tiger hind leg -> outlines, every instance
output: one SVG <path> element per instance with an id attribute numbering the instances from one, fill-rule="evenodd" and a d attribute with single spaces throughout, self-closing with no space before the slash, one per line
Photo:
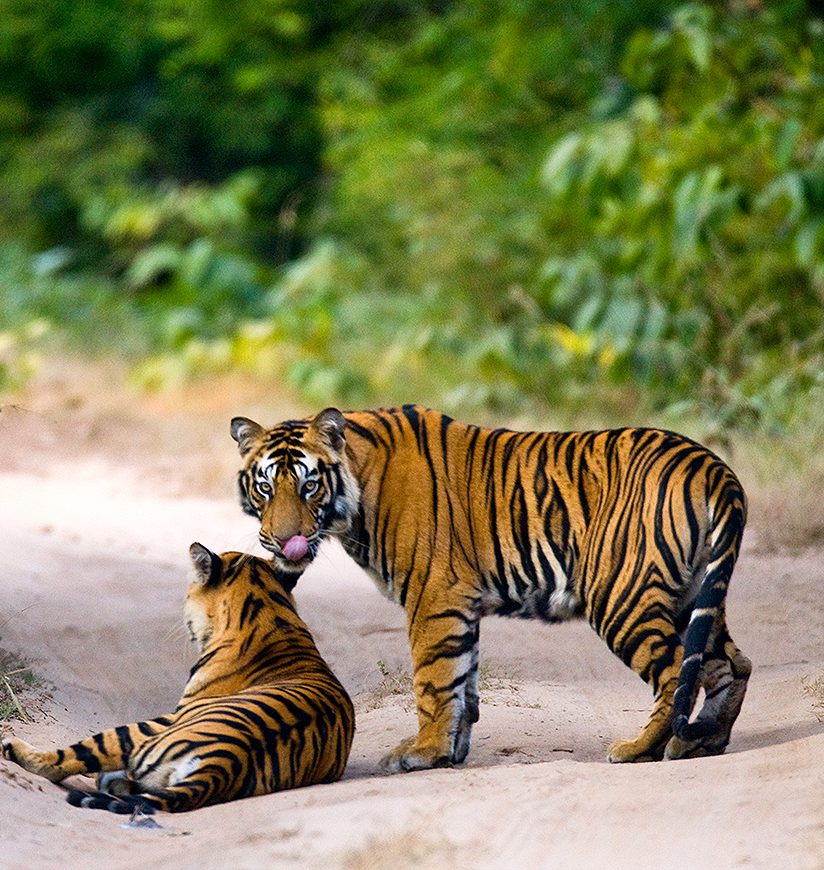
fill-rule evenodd
<path id="1" fill-rule="evenodd" d="M 70 776 L 80 774 L 98 774 L 104 772 L 122 770 L 128 766 L 129 759 L 136 747 L 147 738 L 164 730 L 172 720 L 172 716 L 161 716 L 156 719 L 118 727 L 106 730 L 63 749 L 53 750 L 40 750 L 20 738 L 6 737 L 0 744 L 0 755 L 21 766 L 30 772 L 44 777 L 53 782 L 59 782 Z"/>
<path id="2" fill-rule="evenodd" d="M 2 757 L 22 767 L 31 773 L 42 776 L 54 782 L 60 782 L 64 777 L 61 770 L 57 765 L 58 755 L 54 752 L 41 752 L 32 745 L 22 739 L 11 737 L 2 740 Z"/>
<path id="3" fill-rule="evenodd" d="M 692 607 L 684 638 L 684 659 L 674 699 L 672 720 L 673 738 L 666 749 L 666 757 L 671 759 L 722 753 L 728 743 L 731 729 L 741 709 L 752 665 L 733 642 L 726 625 L 725 610 L 727 591 L 738 553 L 746 516 L 745 496 L 738 481 L 727 472 L 720 477 L 720 487 L 711 500 L 709 515 L 711 526 L 707 567 Z M 703 685 L 706 697 L 701 710 L 694 721 L 690 721 L 698 685 Z"/>
<path id="4" fill-rule="evenodd" d="M 112 771 L 102 772 L 97 775 L 96 782 L 97 791 L 116 796 L 126 796 L 136 793 L 136 783 L 125 770 Z"/>
<path id="5" fill-rule="evenodd" d="M 137 811 L 150 814 L 158 810 L 169 812 L 184 812 L 204 805 L 227 800 L 234 796 L 235 788 L 222 777 L 218 777 L 214 768 L 208 761 L 194 756 L 171 758 L 169 741 L 154 744 L 152 754 L 161 758 L 142 758 L 133 774 L 135 779 L 128 778 L 124 783 L 116 773 L 111 781 L 106 781 L 107 789 L 91 792 L 71 790 L 66 800 L 74 806 L 108 811 L 121 814 Z"/>
<path id="6" fill-rule="evenodd" d="M 694 740 L 684 740 L 674 735 L 667 744 L 665 755 L 666 759 L 675 759 L 722 754 L 728 745 L 732 728 L 741 710 L 752 668 L 749 658 L 740 651 L 730 636 L 725 623 L 722 609 L 718 619 L 719 624 L 711 648 L 706 655 L 700 679 L 705 695 L 704 703 L 695 720 L 698 723 L 707 723 L 708 729 L 714 725 L 714 732 L 705 737 Z"/>
<path id="7" fill-rule="evenodd" d="M 615 740 L 609 747 L 607 757 L 609 762 L 614 763 L 641 762 L 661 760 L 672 734 L 670 723 L 673 696 L 677 682 L 674 678 L 666 683 L 656 695 L 654 704 L 649 719 L 634 739 Z"/>
<path id="8" fill-rule="evenodd" d="M 57 783 L 72 775 L 97 773 L 104 770 L 112 770 L 124 767 L 126 762 L 122 751 L 116 751 L 112 741 L 117 742 L 112 732 L 105 732 L 97 736 L 100 740 L 99 744 L 92 738 L 77 743 L 65 749 L 42 751 L 21 739 L 7 736 L 2 742 L 2 754 L 4 758 L 17 764 L 30 772 Z"/>

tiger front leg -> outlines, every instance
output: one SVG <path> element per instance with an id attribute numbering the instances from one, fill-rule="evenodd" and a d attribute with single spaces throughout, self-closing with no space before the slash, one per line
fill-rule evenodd
<path id="1" fill-rule="evenodd" d="M 478 718 L 477 674 L 478 654 L 478 619 L 464 614 L 459 609 L 450 608 L 429 614 L 423 613 L 422 607 L 410 628 L 410 638 L 414 671 L 413 682 L 418 716 L 419 730 L 417 735 L 404 741 L 384 757 L 381 763 L 382 770 L 393 773 L 447 766 L 464 761 L 469 750 L 472 725 Z"/>
<path id="2" fill-rule="evenodd" d="M 479 720 L 479 623 L 475 624 L 475 638 L 471 656 L 470 668 L 465 680 L 465 701 L 463 713 L 459 726 L 452 758 L 453 763 L 460 763 L 464 761 L 469 751 L 472 725 Z"/>

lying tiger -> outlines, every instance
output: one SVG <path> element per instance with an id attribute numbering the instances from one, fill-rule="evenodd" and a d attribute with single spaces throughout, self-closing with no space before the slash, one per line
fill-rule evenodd
<path id="1" fill-rule="evenodd" d="M 3 739 L 3 755 L 28 770 L 57 783 L 71 775 L 124 770 L 126 782 L 114 780 L 118 794 L 73 790 L 67 795 L 69 803 L 121 813 L 166 811 L 181 812 L 239 798 L 339 779 L 345 769 L 354 733 L 354 710 L 348 694 L 321 657 L 304 622 L 298 617 L 292 595 L 294 574 L 283 575 L 264 560 L 233 552 L 216 555 L 196 542 L 189 548 L 196 572 L 188 590 L 184 617 L 189 633 L 200 652 L 175 713 L 108 730 L 57 751 L 40 751 L 18 738 Z"/>
<path id="2" fill-rule="evenodd" d="M 713 453 L 691 440 L 669 432 L 643 428 L 577 433 L 520 432 L 463 425 L 436 411 L 406 407 L 344 414 L 329 408 L 311 419 L 284 422 L 269 429 L 240 416 L 230 426 L 244 461 L 238 482 L 243 509 L 260 519 L 260 542 L 273 553 L 278 569 L 297 578 L 313 558 L 324 535 L 338 535 L 349 554 L 372 575 L 379 588 L 405 608 L 412 653 L 419 731 L 382 760 L 385 770 L 397 772 L 462 762 L 468 753 L 472 725 L 479 717 L 478 668 L 480 618 L 490 613 L 556 621 L 583 615 L 615 654 L 651 686 L 656 700 L 648 722 L 634 739 L 614 742 L 607 755 L 613 763 L 723 753 L 744 697 L 752 665 L 732 641 L 725 622 L 725 599 L 746 519 L 746 495 L 732 471 Z M 706 698 L 695 722 L 689 722 L 700 685 Z"/>

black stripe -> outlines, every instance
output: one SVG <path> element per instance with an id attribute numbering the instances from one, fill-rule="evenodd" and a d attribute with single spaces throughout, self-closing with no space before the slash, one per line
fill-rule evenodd
<path id="1" fill-rule="evenodd" d="M 242 628 L 248 622 L 254 621 L 264 605 L 264 601 L 255 595 L 250 593 L 246 597 L 243 603 L 240 616 L 239 626 Z"/>
<path id="2" fill-rule="evenodd" d="M 71 747 L 80 763 L 85 767 L 85 772 L 93 773 L 101 771 L 101 763 L 91 750 L 86 747 L 81 743 L 77 743 Z M 101 735 L 95 735 L 96 738 Z"/>
<path id="3" fill-rule="evenodd" d="M 373 446 L 378 446 L 378 439 L 372 431 L 361 425 L 354 422 L 350 419 L 346 419 L 347 429 L 349 429 L 357 435 L 367 441 Z"/>

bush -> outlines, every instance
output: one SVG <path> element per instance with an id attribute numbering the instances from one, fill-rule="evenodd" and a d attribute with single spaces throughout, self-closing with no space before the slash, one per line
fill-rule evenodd
<path id="1" fill-rule="evenodd" d="M 312 10 L 286 0 L 222 7 L 156 0 L 122 3 L 54 4 L 30 15 L 21 0 L 6 8 L 0 58 L 0 196 L 8 206 L 0 219 L 0 281 L 7 290 L 4 331 L 45 317 L 58 331 L 104 343 L 96 323 L 119 324 L 111 347 L 139 358 L 135 376 L 146 385 L 238 365 L 290 384 L 312 403 L 369 403 L 415 399 L 454 411 L 618 407 L 624 416 L 699 414 L 715 428 L 779 430 L 798 424 L 821 389 L 824 354 L 824 25 L 814 4 L 590 2 L 561 6 L 538 2 L 346 2 Z M 77 73 L 82 58 L 94 58 L 97 77 Z"/>

